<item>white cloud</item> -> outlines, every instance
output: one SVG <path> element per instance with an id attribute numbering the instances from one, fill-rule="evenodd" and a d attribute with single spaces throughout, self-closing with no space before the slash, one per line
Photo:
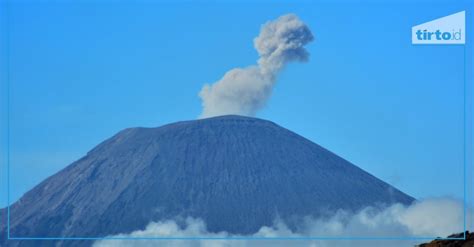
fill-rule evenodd
<path id="1" fill-rule="evenodd" d="M 420 201 L 408 206 L 396 204 L 382 210 L 374 207 L 368 207 L 356 213 L 352 213 L 340 210 L 328 217 L 319 218 L 305 217 L 297 228 L 299 230 L 291 230 L 282 220 L 276 220 L 273 226 L 262 226 L 256 233 L 247 236 L 241 235 L 233 235 L 226 232 L 213 233 L 208 231 L 204 221 L 200 219 L 187 218 L 183 227 L 174 220 L 151 222 L 144 230 L 140 230 L 127 234 L 121 234 L 112 237 L 204 237 L 209 238 L 274 237 L 287 238 L 316 236 L 335 237 L 391 237 L 395 238 L 412 236 L 413 237 L 431 237 L 440 236 L 444 237 L 463 230 L 463 203 L 457 200 L 446 198 L 434 198 Z M 191 247 L 200 246 L 230 247 L 249 246 L 305 246 L 316 246 L 321 247 L 332 246 L 336 247 L 349 246 L 412 246 L 421 241 L 409 240 L 245 240 L 226 239 L 222 240 L 105 240 L 96 242 L 93 247 L 106 247 L 110 246 L 125 247 L 139 247 L 156 246 L 159 242 L 159 246 L 187 246 Z"/>

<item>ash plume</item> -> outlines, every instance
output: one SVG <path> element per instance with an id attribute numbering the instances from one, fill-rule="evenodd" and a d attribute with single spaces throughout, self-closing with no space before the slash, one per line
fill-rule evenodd
<path id="1" fill-rule="evenodd" d="M 287 63 L 294 61 L 304 62 L 308 60 L 309 55 L 304 46 L 313 40 L 313 35 L 307 26 L 294 14 L 287 14 L 266 23 L 262 27 L 260 33 L 254 40 L 254 46 L 258 52 L 259 56 L 257 64 L 244 68 L 236 68 L 226 72 L 220 80 L 210 85 L 206 83 L 199 93 L 199 95 L 202 100 L 203 110 L 199 118 L 204 118 L 230 114 L 250 116 L 254 116 L 258 110 L 264 107 L 271 94 L 279 72 L 284 68 Z"/>

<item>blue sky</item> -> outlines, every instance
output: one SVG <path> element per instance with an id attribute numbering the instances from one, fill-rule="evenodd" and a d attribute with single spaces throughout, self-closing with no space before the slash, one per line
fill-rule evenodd
<path id="1" fill-rule="evenodd" d="M 155 3 L 83 2 L 79 3 L 16 2 L 10 3 L 8 42 L 8 60 L 2 60 L 5 69 L 8 61 L 10 94 L 10 190 L 12 202 L 41 181 L 84 155 L 97 144 L 124 128 L 140 126 L 153 127 L 176 121 L 195 119 L 202 112 L 198 93 L 204 84 L 218 81 L 227 70 L 254 64 L 258 57 L 251 41 L 258 35 L 261 24 L 287 13 L 296 13 L 311 29 L 316 39 L 307 47 L 312 56 L 306 64 L 290 64 L 281 75 L 268 106 L 256 116 L 271 120 L 325 147 L 358 166 L 416 198 L 439 196 L 463 197 L 463 80 L 464 46 L 412 46 L 411 41 L 411 26 L 467 9 L 468 23 L 472 21 L 468 5 L 464 2 L 448 1 L 428 2 L 352 3 L 337 4 L 300 2 L 258 3 L 241 2 Z M 1 197 L 0 206 L 6 206 L 5 197 Z M 3 22 L 2 36 L 7 33 Z M 7 94 L 2 90 L 3 104 Z M 473 64 L 468 55 L 468 66 Z M 6 152 L 5 137 L 2 144 Z M 472 53 L 469 43 L 467 53 Z"/>

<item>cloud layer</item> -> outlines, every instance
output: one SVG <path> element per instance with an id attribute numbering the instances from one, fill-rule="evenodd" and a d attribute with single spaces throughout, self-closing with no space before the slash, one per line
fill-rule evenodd
<path id="1" fill-rule="evenodd" d="M 201 89 L 199 95 L 202 100 L 203 110 L 200 117 L 203 118 L 221 115 L 234 114 L 239 115 L 254 116 L 258 110 L 264 106 L 270 96 L 278 74 L 285 66 L 288 63 L 292 61 L 307 61 L 309 54 L 304 47 L 307 43 L 313 40 L 313 35 L 307 26 L 294 14 L 288 14 L 279 17 L 278 19 L 268 22 L 262 26 L 259 36 L 254 39 L 254 45 L 260 56 L 257 65 L 250 66 L 245 68 L 236 68 L 229 71 L 218 81 L 211 85 L 207 84 Z"/>
<path id="2" fill-rule="evenodd" d="M 319 218 L 306 217 L 300 223 L 297 230 L 291 230 L 283 221 L 275 220 L 273 226 L 262 226 L 259 231 L 249 236 L 233 235 L 226 232 L 212 233 L 207 230 L 205 222 L 200 219 L 188 218 L 183 221 L 175 220 L 152 222 L 143 230 L 135 231 L 129 234 L 122 234 L 113 237 L 206 237 L 210 238 L 269 237 L 278 237 L 282 238 L 293 237 L 323 236 L 330 237 L 392 237 L 396 238 L 409 236 L 418 237 L 425 237 L 446 236 L 463 230 L 463 204 L 459 201 L 447 198 L 435 198 L 417 202 L 410 206 L 405 206 L 401 204 L 396 204 L 383 209 L 372 207 L 368 207 L 356 213 L 341 211 L 334 212 L 331 216 Z M 407 240 L 303 240 L 288 242 L 290 240 L 226 240 L 141 240 L 108 240 L 95 242 L 94 247 L 107 247 L 111 246 L 126 247 L 144 247 L 157 245 L 157 241 L 162 246 L 183 246 L 190 247 L 199 246 L 228 247 L 247 246 L 288 246 L 289 242 L 293 246 L 315 246 L 320 247 L 333 246 L 337 247 L 348 246 L 412 246 L 421 241 Z"/>

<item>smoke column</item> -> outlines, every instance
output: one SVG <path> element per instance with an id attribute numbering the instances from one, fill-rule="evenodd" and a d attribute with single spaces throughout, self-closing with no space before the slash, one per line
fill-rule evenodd
<path id="1" fill-rule="evenodd" d="M 200 118 L 204 118 L 222 115 L 234 114 L 239 115 L 254 116 L 258 110 L 265 106 L 266 102 L 269 98 L 276 81 L 278 74 L 285 66 L 288 62 L 295 61 L 303 62 L 308 60 L 309 54 L 305 49 L 304 46 L 313 40 L 313 35 L 307 26 L 294 14 L 288 14 L 279 17 L 278 19 L 268 22 L 262 26 L 259 36 L 254 39 L 254 46 L 258 52 L 259 56 L 257 64 L 244 68 L 236 68 L 226 72 L 220 80 L 211 85 L 207 84 L 200 90 L 199 95 L 202 100 L 203 109 Z"/>

